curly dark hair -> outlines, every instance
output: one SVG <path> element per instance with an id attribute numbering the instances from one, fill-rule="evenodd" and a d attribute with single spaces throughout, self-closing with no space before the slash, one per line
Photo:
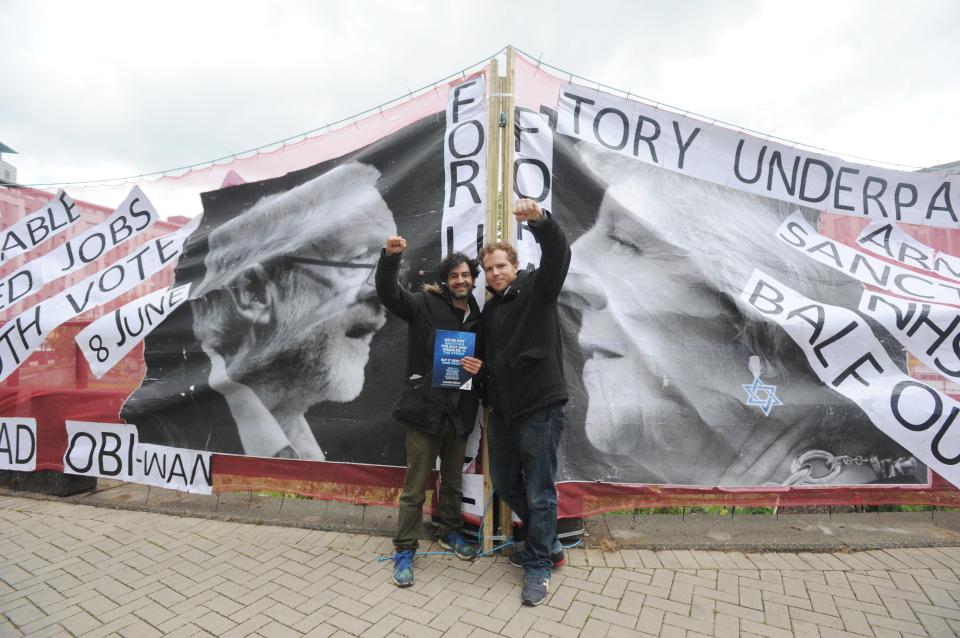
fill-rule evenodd
<path id="1" fill-rule="evenodd" d="M 475 281 L 479 275 L 480 269 L 477 261 L 460 252 L 454 252 L 443 259 L 437 266 L 435 270 L 436 279 L 438 284 L 445 284 L 450 271 L 461 264 L 466 263 Z"/>

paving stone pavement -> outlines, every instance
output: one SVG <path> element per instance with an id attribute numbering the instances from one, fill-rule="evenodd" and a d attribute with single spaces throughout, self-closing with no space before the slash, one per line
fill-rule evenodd
<path id="1" fill-rule="evenodd" d="M 568 552 L 569 564 L 553 573 L 550 598 L 541 607 L 523 608 L 518 600 L 522 573 L 500 556 L 467 563 L 448 556 L 424 556 L 416 560 L 416 585 L 401 591 L 390 582 L 392 563 L 375 560 L 392 551 L 388 537 L 248 524 L 109 509 L 52 501 L 0 496 L 0 636 L 64 636 L 147 638 L 153 636 L 281 636 L 538 637 L 857 636 L 954 636 L 960 634 L 960 547 L 931 547 L 844 553 L 761 553 L 575 549 Z"/>

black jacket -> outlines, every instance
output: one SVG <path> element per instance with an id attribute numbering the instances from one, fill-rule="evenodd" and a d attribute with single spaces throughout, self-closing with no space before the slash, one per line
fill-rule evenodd
<path id="1" fill-rule="evenodd" d="M 509 419 L 567 401 L 568 397 L 563 371 L 563 357 L 557 300 L 570 264 L 571 252 L 566 237 L 555 220 L 549 215 L 538 224 L 530 224 L 530 229 L 540 246 L 542 253 L 540 267 L 531 272 L 521 271 L 515 281 L 501 294 L 496 293 L 485 305 L 483 319 L 484 367 L 487 372 L 486 399 L 496 413 Z"/>
<path id="2" fill-rule="evenodd" d="M 413 293 L 403 289 L 396 281 L 401 255 L 387 255 L 382 250 L 376 273 L 376 286 L 378 297 L 384 306 L 408 324 L 407 385 L 398 396 L 394 404 L 393 415 L 397 420 L 432 434 L 439 431 L 444 413 L 452 419 L 459 433 L 467 436 L 473 429 L 479 405 L 477 379 L 472 391 L 435 388 L 431 387 L 431 377 L 436 329 L 480 333 L 480 310 L 472 294 L 468 298 L 470 312 L 464 322 L 464 312 L 453 305 L 446 288 L 428 286 L 423 292 Z M 478 336 L 477 357 L 480 346 Z"/>

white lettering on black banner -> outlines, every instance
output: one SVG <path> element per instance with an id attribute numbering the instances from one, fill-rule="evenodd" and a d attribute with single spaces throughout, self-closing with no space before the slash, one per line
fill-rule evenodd
<path id="1" fill-rule="evenodd" d="M 0 470 L 10 470 L 31 472 L 36 469 L 37 441 L 37 427 L 35 418 L 15 417 L 0 417 Z"/>
<path id="2" fill-rule="evenodd" d="M 904 374 L 890 358 L 864 319 L 853 311 L 837 306 L 819 303 L 804 296 L 759 270 L 755 270 L 740 297 L 757 315 L 781 326 L 803 351 L 811 367 L 824 384 L 848 398 L 862 408 L 874 425 L 955 486 L 960 486 L 960 425 L 955 425 L 960 414 L 960 403 L 931 387 Z"/>
<path id="3" fill-rule="evenodd" d="M 740 190 L 834 213 L 950 228 L 960 227 L 957 211 L 960 206 L 960 177 L 890 170 L 851 162 L 774 142 L 574 84 L 567 84 L 560 87 L 558 132 L 601 146 L 669 170 Z"/>

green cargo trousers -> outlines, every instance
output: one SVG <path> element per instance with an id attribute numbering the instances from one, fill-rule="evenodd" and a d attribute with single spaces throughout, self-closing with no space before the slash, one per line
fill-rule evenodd
<path id="1" fill-rule="evenodd" d="M 449 418 L 443 418 L 441 431 L 434 435 L 428 434 L 410 426 L 406 426 L 405 442 L 406 454 L 406 470 L 403 490 L 399 500 L 398 530 L 393 542 L 397 550 L 417 550 L 422 523 L 422 513 L 426 488 L 439 453 L 441 463 L 438 517 L 441 537 L 454 530 L 459 530 L 464 524 L 461 510 L 462 494 L 462 474 L 466 445 L 466 437 L 459 435 Z"/>

